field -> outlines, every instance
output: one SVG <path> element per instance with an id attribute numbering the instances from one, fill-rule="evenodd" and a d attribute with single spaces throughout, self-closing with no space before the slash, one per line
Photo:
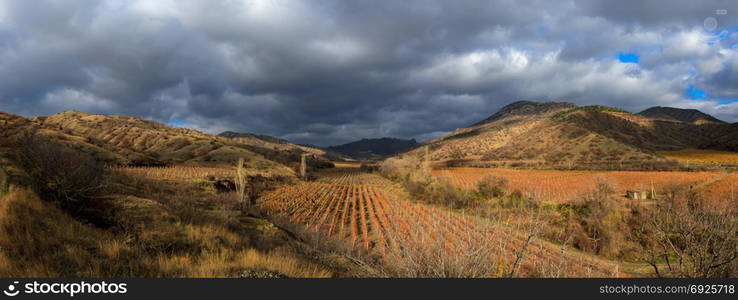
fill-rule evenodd
<path id="1" fill-rule="evenodd" d="M 388 181 L 376 175 L 353 172 L 336 172 L 317 181 L 281 188 L 260 198 L 263 207 L 306 225 L 310 228 L 349 242 L 351 246 L 359 250 L 381 255 L 384 260 L 398 265 L 404 260 L 415 260 L 419 257 L 431 256 L 441 260 L 445 258 L 449 260 L 474 253 L 484 253 L 489 256 L 484 258 L 498 263 L 500 268 L 510 265 L 516 254 L 525 252 L 519 266 L 519 276 L 565 276 L 588 277 L 619 276 L 617 265 L 597 260 L 585 255 L 568 251 L 548 243 L 535 239 L 526 247 L 526 236 L 507 227 L 469 216 L 450 212 L 437 208 L 401 200 L 388 189 L 382 188 Z"/>
<path id="2" fill-rule="evenodd" d="M 671 159 L 688 162 L 715 163 L 723 163 L 738 164 L 738 153 L 732 152 L 721 151 L 701 149 L 683 149 L 685 150 L 669 151 L 657 151 L 657 153 Z"/>
<path id="3" fill-rule="evenodd" d="M 190 166 L 172 166 L 170 167 L 114 167 L 113 171 L 122 173 L 131 176 L 153 179 L 177 181 L 187 181 L 206 180 L 211 177 L 218 178 L 232 178 L 235 174 L 235 168 L 229 168 L 208 167 Z M 252 169 L 245 169 L 246 175 L 251 176 L 258 175 L 269 176 L 268 172 L 262 172 Z"/>
<path id="4" fill-rule="evenodd" d="M 359 168 L 361 164 L 362 163 L 356 162 L 341 162 L 333 161 L 333 164 L 338 168 Z"/>
<path id="5" fill-rule="evenodd" d="M 477 182 L 485 176 L 492 175 L 508 179 L 507 189 L 511 191 L 520 190 L 525 196 L 540 200 L 558 202 L 569 200 L 592 190 L 600 180 L 607 182 L 612 185 L 619 194 L 624 195 L 626 190 L 637 189 L 649 189 L 653 188 L 658 192 L 668 185 L 675 183 L 684 184 L 698 184 L 720 175 L 719 173 L 707 172 L 651 172 L 629 171 L 604 171 L 600 172 L 586 171 L 529 170 L 500 169 L 486 168 L 447 168 L 433 171 L 433 175 L 439 177 L 447 177 L 459 186 L 472 189 L 476 187 Z"/>
<path id="6" fill-rule="evenodd" d="M 733 209 L 738 207 L 738 173 L 732 173 L 724 178 L 699 188 L 705 194 L 705 198 L 715 202 L 719 201 L 718 205 L 725 205 Z"/>

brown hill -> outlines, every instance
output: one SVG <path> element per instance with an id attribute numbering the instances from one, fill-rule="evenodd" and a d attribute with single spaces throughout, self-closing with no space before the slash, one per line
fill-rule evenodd
<path id="1" fill-rule="evenodd" d="M 292 176 L 295 172 L 290 168 L 299 165 L 299 153 L 278 150 L 242 144 L 226 138 L 207 134 L 194 130 L 167 126 L 159 123 L 128 116 L 95 115 L 78 111 L 68 111 L 58 114 L 42 117 L 25 118 L 9 114 L 0 114 L 0 123 L 7 148 L 13 136 L 31 130 L 53 137 L 70 147 L 90 154 L 111 164 L 130 165 L 157 165 L 180 164 L 203 165 L 233 165 L 238 158 L 244 158 L 247 168 L 267 170 L 276 175 Z"/>
<path id="2" fill-rule="evenodd" d="M 713 122 L 687 122 L 648 118 L 617 109 L 603 106 L 590 106 L 578 107 L 565 103 L 545 103 L 515 102 L 486 120 L 456 131 L 445 137 L 426 142 L 431 160 L 476 163 L 480 161 L 495 164 L 522 166 L 575 168 L 644 169 L 668 167 L 674 163 L 655 153 L 656 150 L 675 150 L 689 148 L 706 148 L 719 150 L 738 151 L 738 145 L 729 142 L 728 136 L 735 137 L 738 133 L 735 125 Z M 423 147 L 409 152 L 414 155 L 424 155 L 425 151 Z"/>
<path id="3" fill-rule="evenodd" d="M 402 139 L 383 137 L 384 138 L 368 139 L 363 139 L 345 144 L 327 147 L 330 150 L 335 151 L 351 157 L 362 160 L 375 160 L 414 148 L 419 144 L 413 139 Z"/>
<path id="4" fill-rule="evenodd" d="M 575 104 L 567 102 L 543 102 L 523 101 L 519 101 L 507 105 L 491 116 L 486 119 L 472 125 L 472 127 L 490 123 L 506 117 L 517 116 L 524 116 L 539 115 L 558 110 L 576 108 Z"/>
<path id="5" fill-rule="evenodd" d="M 332 151 L 314 146 L 311 146 L 295 144 L 286 140 L 266 135 L 262 135 L 249 133 L 242 133 L 227 131 L 219 134 L 220 137 L 228 138 L 235 142 L 245 145 L 290 152 L 297 153 L 309 153 L 316 157 L 334 161 L 343 161 L 352 160 L 352 159 L 342 154 Z"/>
<path id="6" fill-rule="evenodd" d="M 638 113 L 640 115 L 648 118 L 668 120 L 692 123 L 726 123 L 710 115 L 695 109 L 686 109 L 655 106 L 657 107 L 652 107 Z"/>

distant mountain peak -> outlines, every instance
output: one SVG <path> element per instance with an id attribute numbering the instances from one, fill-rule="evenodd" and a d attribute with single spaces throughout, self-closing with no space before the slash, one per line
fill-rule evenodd
<path id="1" fill-rule="evenodd" d="M 545 102 L 523 101 L 518 101 L 509 104 L 503 107 L 497 112 L 486 119 L 471 125 L 475 126 L 481 125 L 493 122 L 507 116 L 516 115 L 535 115 L 549 112 L 554 110 L 567 109 L 578 107 L 575 104 L 567 102 Z"/>
<path id="2" fill-rule="evenodd" d="M 412 149 L 418 145 L 417 141 L 414 139 L 402 139 L 387 137 L 380 138 L 375 138 L 371 139 L 367 138 L 363 138 L 359 140 L 341 145 L 327 147 L 327 149 L 341 153 L 355 158 L 364 159 L 373 159 L 394 154 Z"/>
<path id="3" fill-rule="evenodd" d="M 686 109 L 670 107 L 654 106 L 638 113 L 638 115 L 653 119 L 662 119 L 678 121 L 690 123 L 699 123 L 703 122 L 720 123 L 727 123 L 708 114 L 702 112 L 696 109 Z"/>

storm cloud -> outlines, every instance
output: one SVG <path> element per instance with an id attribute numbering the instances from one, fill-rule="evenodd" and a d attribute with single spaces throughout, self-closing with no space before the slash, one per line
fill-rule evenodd
<path id="1" fill-rule="evenodd" d="M 501 107 L 517 100 L 568 101 L 582 105 L 601 104 L 620 107 L 635 112 L 656 105 L 700 109 L 732 123 L 738 121 L 738 5 L 737 1 L 280 1 L 21 1 L 0 1 L 0 110 L 28 116 L 50 114 L 72 109 L 107 114 L 126 114 L 215 133 L 226 130 L 274 135 L 301 143 L 328 145 L 364 138 L 387 136 L 424 139 L 436 137 L 485 118 Z M 705 26 L 707 17 L 716 19 L 718 27 Z"/>

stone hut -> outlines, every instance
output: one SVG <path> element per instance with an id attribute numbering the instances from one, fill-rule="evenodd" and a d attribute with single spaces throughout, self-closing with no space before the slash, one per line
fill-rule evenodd
<path id="1" fill-rule="evenodd" d="M 640 200 L 644 200 L 652 198 L 651 192 L 646 190 L 628 190 L 626 193 L 626 197 L 631 199 Z"/>

